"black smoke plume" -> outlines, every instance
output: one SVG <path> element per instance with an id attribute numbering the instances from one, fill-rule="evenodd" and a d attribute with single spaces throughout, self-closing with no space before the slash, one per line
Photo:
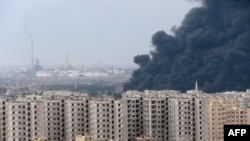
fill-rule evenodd
<path id="1" fill-rule="evenodd" d="M 134 61 L 140 68 L 134 71 L 133 75 L 128 82 L 124 84 L 124 90 L 137 90 L 154 89 L 158 90 L 165 89 L 172 89 L 184 91 L 189 89 L 193 89 L 195 81 L 197 80 L 201 89 L 206 92 L 213 92 L 233 90 L 241 91 L 250 88 L 250 5 L 250 0 L 203 0 L 201 7 L 191 9 L 182 22 L 181 26 L 173 30 L 174 36 L 168 34 L 163 31 L 156 32 L 152 37 L 152 45 L 154 46 L 154 50 L 148 55 L 141 55 L 135 56 Z"/>

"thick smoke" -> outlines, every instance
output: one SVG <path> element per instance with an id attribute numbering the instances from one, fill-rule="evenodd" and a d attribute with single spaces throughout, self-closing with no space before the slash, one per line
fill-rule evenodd
<path id="1" fill-rule="evenodd" d="M 156 89 L 172 89 L 184 91 L 189 89 L 193 89 L 195 81 L 197 80 L 201 89 L 206 92 L 213 92 L 231 90 L 236 90 L 241 91 L 250 88 L 250 0 L 202 0 L 203 6 L 201 7 L 191 9 L 183 21 L 180 27 L 174 30 L 174 36 L 168 34 L 163 31 L 156 32 L 152 37 L 152 43 L 155 48 L 149 55 L 139 55 L 134 57 L 134 62 L 140 66 L 140 68 L 134 72 L 132 77 L 128 82 L 124 84 L 124 90 L 137 89 L 135 90 Z"/>

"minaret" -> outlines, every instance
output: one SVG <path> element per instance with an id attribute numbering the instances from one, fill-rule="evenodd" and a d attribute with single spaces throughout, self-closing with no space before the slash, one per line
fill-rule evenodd
<path id="1" fill-rule="evenodd" d="M 195 91 L 198 92 L 198 83 L 196 79 L 195 86 Z"/>

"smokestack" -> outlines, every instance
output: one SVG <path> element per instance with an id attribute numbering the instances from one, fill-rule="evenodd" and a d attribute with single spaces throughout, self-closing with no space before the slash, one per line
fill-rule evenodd
<path id="1" fill-rule="evenodd" d="M 33 40 L 31 40 L 31 71 L 33 72 L 34 71 L 34 67 L 33 56 Z"/>
<path id="2" fill-rule="evenodd" d="M 66 52 L 66 65 L 65 68 L 67 72 L 68 70 L 68 52 Z"/>

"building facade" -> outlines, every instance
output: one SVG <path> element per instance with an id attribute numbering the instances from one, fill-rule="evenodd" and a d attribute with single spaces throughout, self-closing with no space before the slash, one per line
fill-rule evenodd
<path id="1" fill-rule="evenodd" d="M 149 139 L 160 141 L 223 141 L 223 126 L 226 124 L 250 124 L 250 92 L 229 92 L 213 94 L 207 94 L 196 89 L 183 93 L 171 90 L 163 91 L 146 91 L 142 92 L 134 91 L 128 91 L 123 93 L 121 99 L 116 99 L 110 96 L 96 97 L 90 97 L 85 94 L 74 94 L 70 92 L 58 92 L 41 95 L 31 95 L 16 97 L 0 97 L 0 141 L 27 141 L 31 140 L 35 137 L 44 137 L 49 141 L 59 141 L 63 140 L 70 141 L 75 141 L 78 136 L 91 137 L 92 140 L 97 141 L 109 140 L 118 141 L 132 141 L 141 137 L 146 137 Z"/>

